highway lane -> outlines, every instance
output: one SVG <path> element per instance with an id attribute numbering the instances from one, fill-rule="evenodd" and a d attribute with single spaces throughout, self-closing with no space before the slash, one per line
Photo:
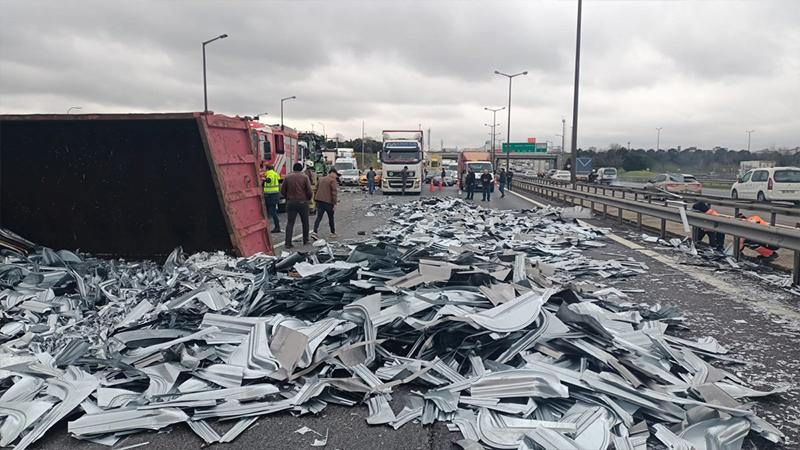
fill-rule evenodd
<path id="1" fill-rule="evenodd" d="M 597 259 L 633 258 L 647 263 L 650 269 L 647 275 L 612 281 L 608 283 L 621 289 L 643 289 L 643 293 L 632 294 L 631 301 L 678 305 L 686 316 L 690 330 L 684 337 L 695 338 L 710 334 L 731 350 L 731 357 L 752 361 L 753 365 L 728 367 L 747 382 L 756 384 L 786 382 L 800 385 L 800 347 L 794 344 L 800 336 L 800 314 L 793 305 L 797 301 L 781 290 L 731 276 L 720 280 L 724 290 L 692 277 L 682 270 L 702 274 L 702 270 L 656 260 L 615 240 L 607 239 L 605 247 L 591 250 L 588 254 Z M 328 449 L 377 449 L 386 450 L 429 449 L 458 449 L 452 442 L 462 438 L 459 432 L 450 432 L 441 423 L 424 427 L 418 423 L 410 423 L 397 430 L 384 426 L 369 426 L 366 422 L 367 408 L 362 406 L 351 408 L 331 405 L 318 415 L 294 416 L 288 413 L 265 416 L 233 442 L 224 445 L 224 449 L 281 449 L 308 448 L 315 436 L 294 433 L 304 425 L 328 437 Z M 377 202 L 406 202 L 416 200 L 415 196 L 372 196 L 359 192 L 343 192 L 336 210 L 339 241 L 350 242 L 368 237 L 375 229 L 387 222 L 384 213 L 369 215 L 369 206 Z M 800 417 L 800 392 L 794 391 L 755 402 L 755 410 L 789 436 L 790 440 L 785 448 L 796 448 L 800 440 L 800 430 L 793 418 Z M 121 447 L 146 442 L 145 450 L 179 450 L 200 448 L 204 444 L 186 425 L 177 425 L 168 433 L 138 433 L 127 438 L 115 447 Z M 70 438 L 63 423 L 30 448 L 53 450 L 66 448 L 100 450 L 109 447 Z M 475 202 L 499 209 L 533 208 L 531 201 L 509 193 L 503 200 L 496 194 L 489 203 Z M 593 219 L 591 223 L 605 227 L 613 227 L 618 234 L 626 232 L 612 221 Z M 459 195 L 456 187 L 422 195 Z M 397 413 L 404 391 L 393 394 L 393 406 Z M 227 430 L 234 422 L 213 425 L 220 432 Z M 775 449 L 768 443 L 758 441 L 758 449 Z M 298 245 L 297 250 L 312 250 Z"/>

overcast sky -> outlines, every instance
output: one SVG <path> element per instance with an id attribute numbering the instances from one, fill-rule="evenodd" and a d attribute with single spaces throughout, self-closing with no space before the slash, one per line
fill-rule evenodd
<path id="1" fill-rule="evenodd" d="M 493 74 L 494 69 L 509 73 L 529 70 L 528 76 L 514 78 L 511 141 L 523 141 L 528 137 L 560 143 L 561 117 L 571 122 L 577 0 L 487 1 L 295 1 L 291 2 L 199 1 L 49 1 L 7 0 L 0 2 L 0 113 L 62 113 L 72 106 L 81 106 L 83 112 L 144 112 L 203 110 L 201 42 L 224 32 L 231 36 L 207 46 L 209 108 L 220 113 L 245 115 L 267 111 L 278 123 L 281 97 L 298 96 L 285 107 L 285 123 L 302 130 L 320 129 L 323 121 L 328 135 L 360 136 L 363 119 L 367 135 L 380 137 L 380 129 L 430 127 L 433 145 L 476 147 L 487 139 L 492 116 L 482 108 L 506 106 L 508 80 Z M 662 127 L 661 146 L 746 147 L 746 130 L 754 129 L 752 148 L 800 146 L 800 0 L 661 1 L 657 0 L 588 0 L 584 2 L 578 144 L 583 147 L 630 143 L 635 147 L 656 147 L 656 127 Z M 498 112 L 499 130 L 505 139 L 507 117 Z"/>

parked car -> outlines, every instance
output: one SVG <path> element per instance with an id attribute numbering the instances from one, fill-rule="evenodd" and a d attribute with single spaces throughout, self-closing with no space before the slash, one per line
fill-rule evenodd
<path id="1" fill-rule="evenodd" d="M 617 180 L 617 169 L 610 167 L 602 167 L 597 170 L 596 175 L 596 182 L 602 184 L 611 184 Z"/>
<path id="2" fill-rule="evenodd" d="M 363 186 L 367 186 L 367 178 L 366 173 L 362 173 L 359 179 L 359 185 L 363 187 Z M 381 186 L 381 181 L 382 179 L 380 171 L 376 171 L 375 182 L 376 189 L 377 188 Z"/>
<path id="3" fill-rule="evenodd" d="M 791 201 L 800 204 L 800 168 L 794 167 L 776 167 L 749 170 L 732 185 L 730 193 L 732 199 L 739 199 L 756 200 L 762 202 L 777 201 Z"/>
<path id="4" fill-rule="evenodd" d="M 699 194 L 702 190 L 702 185 L 693 175 L 687 174 L 666 173 L 657 175 L 647 183 L 643 188 L 653 190 L 661 190 L 676 193 L 694 193 Z"/>
<path id="5" fill-rule="evenodd" d="M 549 169 L 546 173 L 546 177 L 553 177 L 553 175 L 558 171 L 555 169 Z"/>
<path id="6" fill-rule="evenodd" d="M 552 176 L 550 177 L 555 180 L 566 181 L 570 181 L 571 179 L 571 175 L 570 171 L 564 170 L 556 170 Z"/>
<path id="7" fill-rule="evenodd" d="M 360 172 L 358 169 L 341 169 L 343 170 L 338 170 L 339 174 L 339 184 L 347 186 L 359 186 Z"/>

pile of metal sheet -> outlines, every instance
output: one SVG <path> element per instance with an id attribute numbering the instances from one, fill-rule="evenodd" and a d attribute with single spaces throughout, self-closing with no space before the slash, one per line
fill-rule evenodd
<path id="1" fill-rule="evenodd" d="M 462 435 L 459 442 L 464 448 L 644 449 L 649 441 L 661 441 L 669 448 L 739 448 L 748 433 L 779 443 L 782 433 L 755 415 L 746 400 L 780 392 L 753 390 L 735 375 L 710 363 L 715 360 L 730 362 L 726 349 L 710 336 L 695 340 L 681 334 L 683 318 L 672 306 L 644 304 L 602 280 L 645 272 L 647 267 L 632 260 L 596 260 L 586 254 L 602 246 L 602 233 L 561 218 L 558 210 L 494 211 L 447 198 L 384 206 L 394 212 L 389 224 L 366 241 L 342 249 L 320 244 L 313 253 L 237 258 L 203 252 L 185 258 L 179 248 L 162 264 L 101 259 L 38 248 L 26 255 L 5 249 L 0 254 L 0 445 L 25 449 L 66 416 L 71 436 L 112 446 L 127 434 L 185 423 L 207 443 L 230 442 L 262 416 L 273 414 L 317 414 L 329 404 L 368 406 L 367 423 L 398 428 L 414 421 L 426 426 L 440 420 Z M 236 425 L 221 434 L 218 422 L 233 420 Z M 390 401 L 399 396 L 404 407 L 392 409 Z"/>

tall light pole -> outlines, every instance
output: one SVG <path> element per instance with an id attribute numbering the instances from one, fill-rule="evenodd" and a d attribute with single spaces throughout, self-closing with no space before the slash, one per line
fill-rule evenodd
<path id="1" fill-rule="evenodd" d="M 228 37 L 228 34 L 223 34 L 216 37 L 206 41 L 202 42 L 202 48 L 203 70 L 203 78 L 204 100 L 204 113 L 208 113 L 207 88 L 206 62 L 206 45 L 219 39 L 223 39 Z"/>
<path id="2" fill-rule="evenodd" d="M 327 140 L 327 134 L 326 129 L 324 123 L 320 122 L 316 122 L 322 126 L 323 130 L 324 139 Z"/>
<path id="3" fill-rule="evenodd" d="M 280 103 L 281 101 L 281 130 L 284 130 L 284 106 L 283 106 L 285 101 L 290 100 L 296 99 L 296 96 L 291 96 L 289 97 L 281 98 Z"/>
<path id="4" fill-rule="evenodd" d="M 506 161 L 506 171 L 510 170 L 509 169 L 510 163 L 510 130 L 511 108 L 511 93 L 512 79 L 517 76 L 523 75 L 527 75 L 527 71 L 509 75 L 495 70 L 494 73 L 503 76 L 507 77 L 509 81 L 508 102 L 507 137 L 506 141 L 509 145 L 509 152 L 507 152 Z"/>
<path id="5" fill-rule="evenodd" d="M 83 108 L 79 106 L 72 106 L 67 109 L 67 114 L 70 114 L 73 109 L 79 110 Z"/>
<path id="6" fill-rule="evenodd" d="M 581 21 L 582 19 L 582 0 L 578 0 L 576 36 L 575 68 L 574 77 L 573 111 L 571 141 L 571 157 L 572 161 L 571 168 L 571 181 L 576 184 L 577 152 L 578 114 L 579 92 L 580 64 Z"/>
<path id="7" fill-rule="evenodd" d="M 493 118 L 492 123 L 496 125 L 496 114 L 497 112 L 505 109 L 507 107 L 493 108 L 484 107 L 484 110 L 493 112 Z M 493 128 L 492 141 L 491 146 L 492 144 L 491 152 L 494 154 L 496 148 L 494 135 L 494 130 Z M 494 155 L 492 155 L 492 158 L 494 158 Z"/>
<path id="8" fill-rule="evenodd" d="M 365 123 L 363 119 L 362 121 L 362 125 L 361 146 L 361 150 L 362 156 L 361 165 L 362 171 L 364 168 L 364 158 L 365 145 L 364 141 L 365 137 L 365 133 L 364 129 L 365 127 Z"/>
<path id="9" fill-rule="evenodd" d="M 663 127 L 657 127 L 657 146 L 656 151 L 658 152 L 660 149 L 660 134 Z"/>
<path id="10" fill-rule="evenodd" d="M 747 145 L 747 151 L 750 152 L 751 146 L 751 134 L 756 130 L 747 130 L 744 132 L 746 132 L 748 136 Z"/>

